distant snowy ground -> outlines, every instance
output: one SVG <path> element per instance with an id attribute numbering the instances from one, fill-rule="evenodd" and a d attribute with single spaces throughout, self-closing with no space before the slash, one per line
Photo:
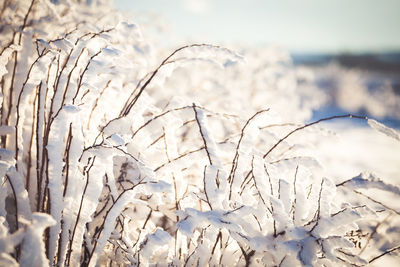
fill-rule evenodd
<path id="1" fill-rule="evenodd" d="M 337 182 L 341 182 L 341 180 L 358 175 L 361 170 L 373 173 L 382 179 L 393 184 L 400 185 L 400 142 L 387 136 L 380 134 L 368 127 L 363 127 L 350 122 L 339 122 L 335 123 L 324 124 L 323 127 L 329 129 L 338 134 L 335 136 L 323 137 L 318 146 L 313 152 L 315 152 L 315 156 L 324 168 L 324 175 L 330 175 Z"/>

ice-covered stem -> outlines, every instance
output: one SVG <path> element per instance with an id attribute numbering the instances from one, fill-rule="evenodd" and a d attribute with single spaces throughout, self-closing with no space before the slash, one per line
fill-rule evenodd
<path id="1" fill-rule="evenodd" d="M 10 87 L 9 95 L 8 112 L 6 117 L 5 124 L 8 125 L 12 111 L 13 103 L 14 84 L 15 82 L 17 69 L 18 61 L 18 51 L 14 51 L 14 60 L 13 69 Z M 32 0 L 27 12 L 24 17 L 23 23 L 19 31 L 15 31 L 13 36 L 13 40 L 14 39 L 17 33 L 18 32 L 19 32 L 18 41 L 18 45 L 21 45 L 22 40 L 22 36 L 27 25 L 28 19 L 36 0 Z M 6 135 L 4 138 L 5 138 L 6 141 Z M 3 143 L 6 144 L 6 142 Z"/>
<path id="2" fill-rule="evenodd" d="M 210 150 L 209 145 L 207 141 L 207 132 L 204 128 L 204 115 L 201 113 L 200 115 L 196 108 L 196 106 L 193 102 L 193 110 L 195 114 L 196 121 L 198 125 L 200 133 L 200 134 L 202 138 L 207 156 L 209 160 L 210 165 L 214 165 L 212 155 L 210 154 Z"/>
<path id="3" fill-rule="evenodd" d="M 36 102 L 38 95 L 36 94 L 34 98 L 32 110 L 32 118 L 33 116 L 31 127 L 32 130 L 30 134 L 30 138 L 28 152 L 27 169 L 26 182 L 25 187 L 29 194 L 33 188 L 31 189 L 31 170 L 33 163 L 33 158 L 34 160 L 33 153 L 33 149 L 34 139 L 35 141 L 34 135 L 35 131 L 32 129 L 34 129 L 37 118 L 35 114 L 36 108 Z M 42 85 L 39 84 L 37 87 Z"/>
<path id="4" fill-rule="evenodd" d="M 68 135 L 66 143 L 65 151 L 64 155 L 65 161 L 65 180 L 64 184 L 63 197 L 65 197 L 67 191 L 69 179 L 70 160 L 70 153 L 72 137 L 72 123 L 70 123 L 69 126 Z"/>
<path id="5" fill-rule="evenodd" d="M 9 182 L 12 192 L 14 200 L 15 209 L 16 209 L 15 213 L 15 217 L 16 223 L 15 222 L 16 229 L 17 231 L 19 227 L 19 223 L 18 208 L 18 201 L 16 191 L 13 184 L 8 175 L 5 175 L 6 180 Z"/>
<path id="6" fill-rule="evenodd" d="M 63 94 L 61 99 L 61 103 L 57 111 L 54 116 L 54 118 L 58 116 L 61 111 L 66 100 L 66 93 L 67 95 L 69 85 L 71 81 L 71 77 L 75 69 L 77 68 L 78 64 L 79 61 L 85 49 L 83 47 L 80 52 L 76 60 L 75 61 L 74 65 L 68 74 L 66 83 L 65 88 L 63 91 Z M 69 56 L 70 57 L 74 49 L 71 49 Z M 79 86 L 76 91 L 76 95 L 79 91 Z M 60 79 L 61 74 L 58 79 L 58 83 Z M 89 60 L 88 65 L 90 64 L 91 60 Z M 69 63 L 67 62 L 64 66 L 65 66 Z M 81 76 L 81 78 L 84 73 L 84 71 Z"/>
<path id="7" fill-rule="evenodd" d="M 384 252 L 377 256 L 376 256 L 370 260 L 369 261 L 368 263 L 371 263 L 378 259 L 387 254 L 389 254 L 395 251 L 400 249 L 400 245 L 399 245 L 395 247 L 394 247 L 391 249 L 387 250 Z"/>
<path id="8" fill-rule="evenodd" d="M 297 201 L 297 196 L 296 187 L 297 177 L 299 166 L 297 164 L 294 176 L 293 187 L 293 191 L 294 199 L 291 207 L 292 215 L 292 219 L 294 223 L 295 221 L 296 209 L 295 209 Z"/>
<path id="9" fill-rule="evenodd" d="M 172 177 L 174 188 L 175 207 L 176 210 L 179 210 L 179 202 L 177 189 L 177 185 L 176 178 L 174 173 L 172 173 Z M 169 154 L 168 151 L 167 137 L 166 136 L 165 129 L 163 126 L 163 131 L 165 151 L 168 162 L 171 162 L 171 159 Z M 179 218 L 178 215 L 176 218 L 178 222 Z M 175 242 L 176 244 L 176 239 Z"/>
<path id="10" fill-rule="evenodd" d="M 271 211 L 273 222 L 273 228 L 274 236 L 276 236 L 277 232 L 276 227 L 277 223 L 274 215 L 275 213 L 274 206 L 271 202 L 271 207 L 270 211 Z M 272 183 L 270 174 L 269 173 L 265 163 L 264 164 L 264 171 L 266 174 L 267 175 L 270 187 L 270 195 L 272 196 L 274 195 Z"/>
<path id="11" fill-rule="evenodd" d="M 400 187 L 386 183 L 380 179 L 371 174 L 360 173 L 360 175 L 344 181 L 340 183 L 336 184 L 336 187 L 344 187 L 351 190 L 355 193 L 364 197 L 388 210 L 400 215 L 400 211 L 398 211 L 375 199 L 359 191 L 359 189 L 363 189 L 374 188 L 378 189 L 398 195 L 400 195 Z"/>
<path id="12" fill-rule="evenodd" d="M 238 163 L 239 157 L 239 150 L 242 140 L 244 136 L 245 131 L 250 122 L 255 119 L 258 115 L 263 113 L 269 111 L 269 109 L 264 109 L 266 110 L 261 110 L 257 112 L 251 117 L 247 120 L 241 131 L 240 137 L 236 147 L 234 158 L 233 158 L 231 166 L 231 170 L 227 180 L 230 184 L 229 200 L 230 198 L 231 200 L 232 192 L 233 182 Z"/>
<path id="13" fill-rule="evenodd" d="M 22 36 L 22 34 L 27 24 L 28 18 L 36 1 L 37 0 L 32 0 L 27 12 L 24 18 L 23 24 L 20 31 L 19 41 L 19 45 L 20 44 Z"/>
<path id="14" fill-rule="evenodd" d="M 353 114 L 348 114 L 346 115 L 340 115 L 323 118 L 318 120 L 302 126 L 295 129 L 290 132 L 284 137 L 282 138 L 269 149 L 263 156 L 263 158 L 266 158 L 278 145 L 289 137 L 296 132 L 302 130 L 306 128 L 324 121 L 346 118 L 352 118 L 364 120 L 368 121 L 368 118 L 364 116 L 352 115 Z"/>
<path id="15" fill-rule="evenodd" d="M 94 104 L 93 105 L 91 110 L 90 113 L 89 117 L 87 121 L 87 127 L 88 131 L 90 129 L 90 125 L 92 117 L 96 108 L 97 108 L 98 104 L 98 103 L 100 99 L 103 95 L 106 90 L 107 89 L 108 89 L 111 82 L 111 80 L 108 80 L 106 84 L 102 90 L 99 95 L 96 99 Z M 80 82 L 82 81 L 81 79 Z"/>
<path id="16" fill-rule="evenodd" d="M 71 235 L 69 242 L 69 249 L 67 254 L 67 258 L 66 263 L 67 261 L 67 266 L 70 266 L 73 251 L 72 250 L 74 239 L 79 222 L 82 210 L 84 200 L 89 183 L 89 177 L 90 179 L 89 173 L 94 164 L 94 162 L 96 159 L 95 155 L 92 160 L 90 157 L 88 160 L 88 165 L 90 162 L 90 166 L 85 171 L 87 177 L 85 186 L 81 196 L 81 198 L 78 213 L 75 222 Z"/>
<path id="17" fill-rule="evenodd" d="M 219 185 L 218 177 L 219 173 L 219 168 L 222 168 L 218 158 L 216 145 L 214 141 L 210 135 L 210 133 L 207 128 L 206 117 L 202 110 L 198 109 L 194 102 L 192 106 L 195 115 L 196 123 L 197 123 L 199 130 L 201 136 L 204 144 L 204 148 L 206 152 L 209 162 L 210 166 L 204 166 L 203 182 L 204 192 L 206 199 L 206 201 L 212 211 L 213 209 L 210 198 L 209 193 L 214 194 L 214 193 L 208 191 L 215 191 Z M 214 174 L 215 172 L 215 184 L 211 181 L 210 176 Z M 207 173 L 207 167 L 211 170 Z"/>
<path id="18" fill-rule="evenodd" d="M 320 189 L 318 195 L 318 206 L 316 211 L 312 220 L 305 225 L 307 225 L 311 224 L 314 220 L 315 222 L 315 223 L 311 229 L 310 232 L 311 234 L 313 231 L 318 225 L 320 219 L 321 207 L 321 200 L 323 188 L 324 183 L 325 179 L 323 179 L 321 180 Z"/>
<path id="19" fill-rule="evenodd" d="M 79 82 L 74 96 L 72 100 L 72 103 L 75 103 L 76 97 L 78 96 L 80 89 L 82 85 L 83 78 L 85 74 L 88 70 L 91 63 L 94 59 L 95 57 L 99 56 L 102 50 L 99 51 L 90 57 L 90 59 L 87 63 L 83 71 L 80 76 Z"/>
<path id="20" fill-rule="evenodd" d="M 208 195 L 207 184 L 206 185 L 207 175 L 207 166 L 204 166 L 203 179 L 203 188 L 206 199 L 207 200 L 205 200 L 208 205 L 211 211 L 212 209 L 213 211 L 212 203 L 211 205 L 210 199 Z"/>
<path id="21" fill-rule="evenodd" d="M 194 153 L 199 152 L 205 149 L 205 147 L 203 146 L 201 147 L 187 152 L 172 159 L 168 162 L 162 164 L 154 169 L 154 172 L 156 172 L 162 168 L 166 166 L 170 163 L 174 162 L 180 159 L 190 155 Z"/>
<path id="22" fill-rule="evenodd" d="M 257 192 L 257 193 L 262 201 L 262 202 L 267 209 L 271 214 L 272 216 L 273 212 L 273 208 L 271 203 L 271 207 L 268 206 L 263 196 L 262 195 L 259 187 L 256 180 L 256 176 L 254 174 L 254 155 L 252 158 L 251 166 L 252 164 L 251 176 L 254 183 L 255 188 Z"/>
<path id="23" fill-rule="evenodd" d="M 20 117 L 21 107 L 21 102 L 25 87 L 26 87 L 28 81 L 31 77 L 32 70 L 42 57 L 46 55 L 49 51 L 48 49 L 47 51 L 43 51 L 43 53 L 38 56 L 31 65 L 27 73 L 26 78 L 18 95 L 16 106 L 16 113 L 15 134 L 15 158 L 18 165 L 18 160 L 19 152 L 20 145 L 18 141 L 19 137 L 19 123 L 21 116 Z M 17 164 L 16 167 L 18 170 L 18 166 Z M 46 68 L 49 69 L 49 68 L 50 67 Z"/>
<path id="24" fill-rule="evenodd" d="M 46 103 L 45 99 L 48 91 L 48 86 L 46 85 L 48 82 L 50 74 L 50 67 L 47 74 L 47 79 L 46 83 L 42 82 L 39 84 L 38 91 L 36 117 L 36 127 L 35 131 L 36 141 L 36 184 L 37 188 L 36 207 L 36 211 L 40 211 L 42 200 L 42 193 L 41 195 L 42 190 L 44 165 L 43 163 L 44 161 L 45 149 L 43 145 L 44 139 L 43 137 L 46 121 L 45 115 Z"/>
<path id="25" fill-rule="evenodd" d="M 380 205 L 388 210 L 389 210 L 397 214 L 398 215 L 400 215 L 400 212 L 388 206 L 380 201 L 377 200 L 357 190 L 353 190 L 356 194 L 360 195 L 377 204 Z"/>
<path id="26" fill-rule="evenodd" d="M 178 111 L 190 108 L 193 108 L 190 106 L 186 106 L 182 107 L 169 110 L 166 111 L 160 114 L 155 116 L 149 120 L 141 126 L 132 134 L 131 138 L 132 140 L 139 131 L 140 131 L 152 122 L 166 115 L 171 112 Z"/>

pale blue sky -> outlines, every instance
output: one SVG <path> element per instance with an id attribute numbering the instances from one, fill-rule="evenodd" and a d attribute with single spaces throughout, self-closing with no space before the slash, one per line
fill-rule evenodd
<path id="1" fill-rule="evenodd" d="M 134 16 L 148 12 L 162 15 L 174 32 L 170 37 L 174 41 L 181 42 L 187 40 L 222 44 L 229 42 L 235 42 L 257 44 L 276 44 L 281 45 L 294 52 L 355 52 L 400 50 L 400 0 L 114 0 L 117 7 L 122 10 L 130 10 Z"/>

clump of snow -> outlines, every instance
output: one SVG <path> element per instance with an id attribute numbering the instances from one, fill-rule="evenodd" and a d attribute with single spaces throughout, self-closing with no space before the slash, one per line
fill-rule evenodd
<path id="1" fill-rule="evenodd" d="M 21 257 L 19 261 L 20 266 L 49 266 L 49 261 L 46 254 L 45 245 L 42 239 L 43 232 L 46 228 L 55 224 L 56 222 L 52 217 L 47 214 L 39 213 L 32 213 L 32 224 L 27 227 L 21 249 Z"/>

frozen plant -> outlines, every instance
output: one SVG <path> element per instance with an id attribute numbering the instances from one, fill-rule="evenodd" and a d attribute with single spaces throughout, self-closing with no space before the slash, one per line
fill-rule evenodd
<path id="1" fill-rule="evenodd" d="M 372 175 L 364 174 L 338 183 L 318 176 L 318 160 L 302 155 L 300 132 L 321 133 L 313 126 L 322 121 L 352 117 L 367 121 L 374 128 L 399 141 L 399 133 L 375 121 L 353 115 L 335 116 L 304 125 L 297 125 L 308 117 L 311 109 L 319 104 L 297 95 L 294 74 L 283 55 L 264 64 L 249 67 L 250 72 L 239 77 L 244 88 L 256 83 L 250 95 L 228 90 L 234 82 L 210 75 L 208 88 L 216 91 L 218 95 L 191 96 L 198 72 L 188 66 L 209 66 L 208 70 L 227 69 L 232 78 L 242 70 L 243 57 L 230 49 L 204 44 L 187 45 L 177 49 L 161 60 L 155 59 L 152 48 L 142 37 L 138 25 L 122 22 L 118 12 L 109 12 L 111 6 L 107 1 L 41 0 L 5 0 L 0 7 L 1 144 L 0 155 L 0 264 L 14 266 L 104 266 L 169 264 L 174 266 L 189 265 L 265 265 L 364 265 L 397 251 L 399 241 L 395 234 L 399 212 L 361 191 L 373 188 L 399 196 L 400 188 L 386 183 Z M 297 124 L 281 122 L 277 113 L 283 113 L 271 102 L 261 103 L 256 99 L 270 90 L 263 91 L 263 81 L 270 81 L 271 95 L 280 102 L 290 98 Z M 193 75 L 179 97 L 171 83 L 186 80 L 188 72 Z M 257 71 L 262 74 L 249 81 L 245 80 Z M 223 104 L 231 101 L 238 106 L 231 109 Z M 247 105 L 253 105 L 245 112 L 241 112 Z"/>

